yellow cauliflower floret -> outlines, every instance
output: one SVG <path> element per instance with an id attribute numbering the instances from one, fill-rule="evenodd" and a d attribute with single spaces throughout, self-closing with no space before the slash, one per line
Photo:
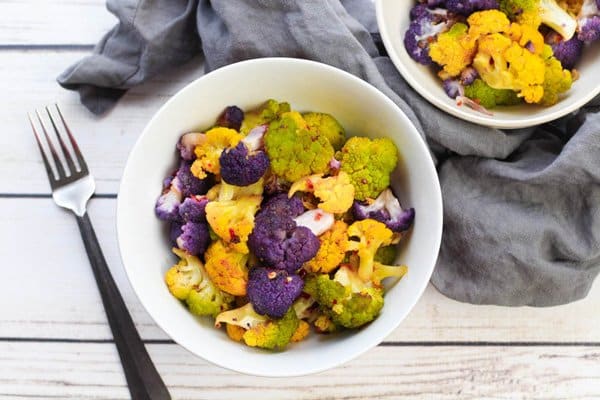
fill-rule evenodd
<path id="1" fill-rule="evenodd" d="M 205 133 L 206 138 L 200 145 L 196 146 L 194 151 L 197 158 L 193 163 L 191 167 L 191 171 L 193 175 L 201 179 L 206 178 L 207 172 L 219 175 L 220 171 L 220 166 L 219 159 L 223 150 L 230 147 L 235 147 L 244 136 L 232 129 L 221 127 L 217 127 L 211 129 Z"/>
<path id="2" fill-rule="evenodd" d="M 205 268 L 212 282 L 220 289 L 230 294 L 237 296 L 245 296 L 248 279 L 248 269 L 246 265 L 250 255 L 237 252 L 228 246 L 221 240 L 217 240 L 212 243 L 205 252 Z"/>
<path id="3" fill-rule="evenodd" d="M 348 246 L 347 229 L 348 227 L 346 223 L 342 221 L 336 221 L 331 229 L 320 236 L 319 239 L 321 244 L 315 257 L 303 265 L 310 271 L 315 272 L 329 273 L 334 270 L 343 260 Z"/>
<path id="4" fill-rule="evenodd" d="M 467 21 L 469 26 L 469 35 L 476 37 L 489 34 L 505 32 L 510 28 L 510 21 L 506 15 L 502 12 L 497 10 L 485 10 L 487 11 L 476 12 L 470 15 Z"/>
<path id="5" fill-rule="evenodd" d="M 254 216 L 258 210 L 262 200 L 262 196 L 245 196 L 236 200 L 220 201 L 210 201 L 206 206 L 206 217 L 209 224 L 212 229 L 218 236 L 232 247 L 235 251 L 246 254 L 249 252 L 247 244 L 248 237 L 254 227 Z"/>
<path id="6" fill-rule="evenodd" d="M 325 178 L 322 177 L 322 174 L 309 176 L 296 181 L 291 187 L 287 195 L 291 197 L 298 191 L 311 192 L 321 201 L 317 206 L 326 212 L 335 213 L 344 213 L 353 205 L 355 189 L 351 182 L 349 175 L 345 171 L 341 171 L 338 175 Z"/>
<path id="7" fill-rule="evenodd" d="M 432 43 L 430 46 L 429 54 L 433 61 L 439 64 L 443 67 L 443 71 L 452 77 L 458 76 L 464 68 L 470 65 L 477 49 L 476 44 L 476 37 L 467 34 L 468 28 L 465 24 L 459 23 L 455 23 L 450 30 L 439 35 L 436 42 Z"/>
<path id="8" fill-rule="evenodd" d="M 539 102 L 543 95 L 543 85 L 545 69 L 544 60 L 539 56 L 522 47 L 508 37 L 498 33 L 494 33 L 480 38 L 478 52 L 474 59 L 473 64 L 484 82 L 494 89 L 509 89 L 517 91 L 519 96 L 524 98 L 526 102 L 531 103 Z"/>
<path id="9" fill-rule="evenodd" d="M 377 251 L 380 247 L 391 244 L 393 237 L 393 232 L 382 223 L 372 219 L 367 219 L 355 222 L 348 228 L 347 232 L 350 239 L 348 242 L 348 250 L 357 251 L 360 261 L 358 271 L 358 276 L 364 281 L 368 281 L 372 279 L 374 259 Z M 352 240 L 353 237 L 359 238 L 359 241 Z"/>

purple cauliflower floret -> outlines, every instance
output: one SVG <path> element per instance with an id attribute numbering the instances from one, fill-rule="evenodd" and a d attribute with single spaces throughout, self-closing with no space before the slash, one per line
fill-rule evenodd
<path id="1" fill-rule="evenodd" d="M 161 195 L 157 200 L 155 207 L 155 213 L 158 218 L 165 221 L 180 221 L 179 209 L 183 196 L 181 190 L 181 186 L 178 178 L 176 177 L 170 179 L 165 179 L 163 191 Z"/>
<path id="2" fill-rule="evenodd" d="M 394 232 L 400 232 L 408 230 L 414 221 L 415 215 L 415 211 L 413 207 L 405 210 L 402 209 L 398 200 L 394 195 L 392 191 L 388 188 L 382 192 L 372 204 L 355 201 L 352 208 L 353 214 L 357 220 L 361 220 L 369 218 L 384 223 L 388 228 Z"/>
<path id="3" fill-rule="evenodd" d="M 259 314 L 268 316 L 272 318 L 282 318 L 302 291 L 304 283 L 301 277 L 295 274 L 282 270 L 260 267 L 250 269 L 247 287 L 247 296 L 255 311 Z"/>
<path id="4" fill-rule="evenodd" d="M 175 241 L 178 247 L 190 254 L 196 256 L 202 255 L 206 250 L 210 240 L 208 228 L 205 223 L 188 222 L 181 226 L 181 234 L 177 237 Z"/>
<path id="5" fill-rule="evenodd" d="M 592 42 L 600 39 L 600 1 L 596 0 L 584 0 L 582 7 L 577 17 L 578 33 L 577 35 L 578 39 L 586 43 Z"/>
<path id="6" fill-rule="evenodd" d="M 463 96 L 464 94 L 464 88 L 460 81 L 456 79 L 455 79 L 450 78 L 443 81 L 443 88 L 445 92 L 450 98 L 454 99 L 459 96 Z"/>
<path id="7" fill-rule="evenodd" d="M 247 186 L 257 182 L 265 173 L 269 166 L 269 160 L 265 152 L 261 151 L 257 151 L 249 153 L 248 149 L 244 143 L 239 142 L 236 147 L 228 149 L 222 152 L 219 159 L 221 176 L 224 181 L 232 185 L 239 186 Z"/>
<path id="8" fill-rule="evenodd" d="M 479 11 L 499 8 L 499 4 L 497 0 L 446 0 L 446 8 L 451 12 L 458 14 L 467 16 L 474 12 Z"/>
<path id="9" fill-rule="evenodd" d="M 292 272 L 297 271 L 303 263 L 313 258 L 316 254 L 320 246 L 320 242 L 318 238 L 309 228 L 297 225 L 293 218 L 301 214 L 304 210 L 301 201 L 294 197 L 288 200 L 286 194 L 281 194 L 268 201 L 255 218 L 255 223 L 253 231 L 249 236 L 248 245 L 253 254 L 262 262 L 268 266 Z"/>
<path id="10" fill-rule="evenodd" d="M 411 58 L 424 65 L 431 65 L 433 62 L 429 55 L 429 44 L 436 40 L 437 35 L 447 30 L 453 25 L 456 20 L 455 15 L 450 13 L 444 9 L 436 8 L 438 9 L 427 9 L 419 11 L 419 13 L 409 26 L 404 37 L 404 44 L 407 51 Z"/>
<path id="11" fill-rule="evenodd" d="M 287 217 L 291 219 L 298 216 L 304 212 L 304 207 L 300 198 L 296 197 L 288 198 L 287 192 L 284 194 L 279 194 L 271 198 L 261 207 L 261 212 L 258 214 L 264 214 L 275 215 L 279 218 Z"/>
<path id="12" fill-rule="evenodd" d="M 179 212 L 181 219 L 185 222 L 206 222 L 206 214 L 205 210 L 207 202 L 209 201 L 207 197 L 198 195 L 199 196 L 191 196 L 187 198 L 183 201 L 179 207 Z"/>
<path id="13" fill-rule="evenodd" d="M 196 157 L 194 150 L 196 146 L 204 142 L 206 138 L 205 134 L 192 132 L 193 133 L 187 133 L 181 136 L 179 141 L 176 146 L 180 153 L 181 158 L 185 160 L 191 161 L 195 159 Z"/>
<path id="14" fill-rule="evenodd" d="M 179 168 L 176 174 L 176 178 L 178 179 L 180 190 L 184 197 L 188 197 L 194 195 L 203 195 L 209 190 L 213 183 L 211 178 L 200 179 L 193 175 L 190 169 L 192 161 L 182 160 Z"/>
<path id="15" fill-rule="evenodd" d="M 217 121 L 217 125 L 220 126 L 225 127 L 239 131 L 244 117 L 244 112 L 239 107 L 235 106 L 227 106 L 219 117 Z"/>
<path id="16" fill-rule="evenodd" d="M 460 82 L 463 86 L 467 86 L 473 83 L 479 76 L 479 75 L 476 69 L 472 67 L 467 67 L 461 72 L 460 77 Z"/>
<path id="17" fill-rule="evenodd" d="M 563 68 L 568 69 L 573 69 L 576 65 L 581 57 L 583 50 L 584 43 L 575 36 L 565 42 L 561 35 L 554 31 L 552 31 L 546 35 L 545 40 L 552 48 L 554 57 L 560 61 Z"/>

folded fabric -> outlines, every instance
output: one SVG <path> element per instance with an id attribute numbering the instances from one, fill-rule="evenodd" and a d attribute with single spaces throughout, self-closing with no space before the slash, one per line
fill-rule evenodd
<path id="1" fill-rule="evenodd" d="M 92 54 L 66 70 L 58 79 L 62 86 L 79 92 L 84 105 L 97 114 L 105 113 L 130 88 L 185 62 L 195 55 L 203 52 L 207 71 L 241 60 L 271 56 L 299 57 L 331 64 L 366 80 L 391 98 L 408 116 L 426 140 L 437 160 L 444 201 L 444 230 L 440 256 L 431 282 L 444 294 L 458 300 L 483 304 L 548 306 L 577 300 L 585 296 L 600 269 L 600 118 L 597 99 L 575 114 L 537 128 L 506 131 L 475 125 L 450 116 L 434 107 L 407 85 L 387 57 L 380 56 L 370 33 L 377 29 L 371 0 L 108 0 L 108 7 L 119 19 L 119 24 L 102 39 Z"/>

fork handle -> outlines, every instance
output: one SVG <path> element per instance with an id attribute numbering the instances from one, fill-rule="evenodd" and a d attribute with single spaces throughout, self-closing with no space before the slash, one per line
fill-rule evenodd
<path id="1" fill-rule="evenodd" d="M 123 366 L 132 400 L 165 400 L 172 399 L 164 383 L 147 352 L 106 263 L 91 222 L 87 213 L 76 217 L 89 260 L 97 283 L 115 342 Z"/>

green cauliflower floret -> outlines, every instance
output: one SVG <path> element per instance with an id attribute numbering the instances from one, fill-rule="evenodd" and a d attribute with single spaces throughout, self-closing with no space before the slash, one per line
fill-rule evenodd
<path id="1" fill-rule="evenodd" d="M 517 96 L 517 92 L 509 89 L 495 89 L 486 84 L 482 79 L 476 79 L 472 84 L 465 87 L 464 92 L 465 96 L 471 99 L 478 101 L 479 104 L 486 108 L 490 109 L 500 105 L 515 105 L 521 103 L 522 99 Z"/>
<path id="2" fill-rule="evenodd" d="M 393 141 L 388 138 L 380 138 L 372 140 L 366 137 L 352 137 L 345 144 L 337 156 L 341 163 L 341 170 L 349 174 L 352 183 L 355 188 L 355 199 L 363 201 L 369 198 L 376 198 L 390 183 L 390 175 L 396 166 L 398 159 L 397 150 Z"/>
<path id="3" fill-rule="evenodd" d="M 309 130 L 315 132 L 319 135 L 325 136 L 329 141 L 335 150 L 339 150 L 343 145 L 345 140 L 345 130 L 337 120 L 332 116 L 326 113 L 311 112 L 302 114 L 302 116 L 306 122 Z"/>
<path id="4" fill-rule="evenodd" d="M 262 105 L 256 109 L 245 113 L 241 126 L 240 131 L 242 134 L 246 134 L 253 128 L 259 125 L 267 124 L 276 119 L 283 113 L 291 111 L 290 103 L 284 102 L 280 103 L 273 99 L 269 99 Z"/>
<path id="5" fill-rule="evenodd" d="M 236 325 L 246 330 L 241 337 L 248 346 L 269 349 L 283 349 L 290 341 L 300 322 L 293 307 L 291 307 L 281 319 L 269 319 L 268 317 L 257 314 L 250 302 L 239 308 L 221 313 L 216 317 L 215 326 L 220 327 L 221 323 L 226 323 L 230 325 Z"/>
<path id="6" fill-rule="evenodd" d="M 243 339 L 247 346 L 258 347 L 272 350 L 275 349 L 283 349 L 290 341 L 300 322 L 292 306 L 281 319 L 273 319 L 255 326 L 249 329 L 243 334 Z"/>
<path id="7" fill-rule="evenodd" d="M 545 44 L 542 56 L 544 57 L 546 66 L 543 86 L 544 92 L 541 103 L 547 106 L 557 103 L 559 99 L 559 95 L 569 90 L 572 84 L 572 75 L 570 71 L 563 68 L 560 61 L 553 56 L 552 48 Z"/>
<path id="8" fill-rule="evenodd" d="M 198 257 L 189 254 L 182 250 L 177 248 L 173 248 L 173 252 L 180 258 L 179 262 L 168 270 L 165 276 L 165 280 L 169 290 L 175 297 L 186 302 L 191 312 L 196 315 L 203 316 L 214 316 L 228 309 L 234 301 L 234 297 L 218 289 L 209 278 L 204 266 Z"/>
<path id="9" fill-rule="evenodd" d="M 324 136 L 308 130 L 306 123 L 300 114 L 296 112 L 289 112 L 281 115 L 280 118 L 271 122 L 264 139 L 265 149 L 270 160 L 272 170 L 274 174 L 290 182 L 294 182 L 305 176 L 328 172 L 329 164 L 334 155 L 334 150 L 328 139 Z"/>
<path id="10" fill-rule="evenodd" d="M 334 324 L 349 328 L 357 328 L 375 319 L 379 314 L 384 304 L 383 293 L 383 289 L 376 287 L 372 287 L 369 282 L 365 283 L 358 276 L 357 271 L 346 265 L 342 265 L 335 274 L 333 281 L 327 274 L 319 275 L 316 279 L 316 298 L 321 308 L 328 317 L 330 317 Z"/>

